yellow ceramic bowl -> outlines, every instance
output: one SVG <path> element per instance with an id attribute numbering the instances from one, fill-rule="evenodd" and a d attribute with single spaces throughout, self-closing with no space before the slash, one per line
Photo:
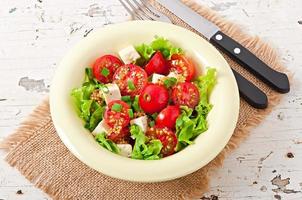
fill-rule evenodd
<path id="1" fill-rule="evenodd" d="M 50 105 L 53 122 L 60 137 L 63 142 L 72 153 L 80 160 L 92 168 L 100 172 L 109 176 L 130 181 L 149 182 L 154 182 L 165 181 L 178 178 L 194 172 L 204 166 L 217 156 L 227 143 L 234 131 L 238 117 L 239 109 L 239 93 L 235 79 L 229 66 L 220 53 L 208 42 L 192 32 L 180 27 L 173 25 L 159 22 L 149 21 L 132 21 L 108 26 L 92 33 L 72 49 L 65 57 L 58 68 L 51 87 L 50 100 Z M 83 127 L 83 123 L 76 113 L 72 105 L 71 100 L 70 93 L 72 89 L 81 85 L 84 77 L 84 69 L 92 64 L 96 58 L 102 55 L 110 53 L 115 54 L 121 49 L 129 45 L 135 45 L 152 41 L 155 35 L 162 36 L 168 39 L 176 46 L 180 47 L 196 62 L 199 74 L 205 71 L 205 67 L 216 67 L 218 74 L 218 82 L 213 91 L 210 100 L 214 106 L 208 117 L 209 129 L 195 139 L 195 144 L 189 146 L 182 151 L 160 160 L 149 161 L 129 159 L 112 153 L 103 148 L 96 142 L 91 134 Z"/>

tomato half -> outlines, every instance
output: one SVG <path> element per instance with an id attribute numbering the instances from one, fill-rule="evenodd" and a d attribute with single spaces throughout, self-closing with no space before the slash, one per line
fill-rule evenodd
<path id="1" fill-rule="evenodd" d="M 130 108 L 130 106 L 126 103 L 120 100 L 114 100 L 116 101 L 112 101 L 109 103 L 104 115 L 105 122 L 111 127 L 116 130 L 112 131 L 117 133 L 121 131 L 124 127 L 128 126 L 128 125 L 130 121 L 130 117 L 128 113 L 128 111 Z"/>
<path id="2" fill-rule="evenodd" d="M 160 111 L 167 106 L 169 99 L 169 95 L 168 91 L 164 86 L 155 84 L 148 84 L 142 91 L 139 97 L 139 104 L 143 111 L 149 114 L 152 114 Z"/>
<path id="3" fill-rule="evenodd" d="M 104 55 L 96 60 L 93 66 L 93 73 L 96 79 L 103 83 L 108 83 L 112 81 L 112 79 L 113 75 L 118 68 L 123 65 L 122 61 L 118 58 L 116 56 L 110 55 Z"/>
<path id="4" fill-rule="evenodd" d="M 161 150 L 161 154 L 162 153 L 164 157 L 173 154 L 175 151 L 176 146 L 178 141 L 175 133 L 170 129 L 166 127 L 163 128 L 161 127 L 156 126 L 151 128 L 146 132 L 147 137 L 148 137 L 151 139 L 159 139 L 161 142 L 163 146 Z"/>
<path id="5" fill-rule="evenodd" d="M 168 62 L 169 65 L 171 69 L 170 71 L 173 71 L 184 76 L 188 82 L 192 80 L 195 74 L 195 67 L 192 61 L 187 58 L 183 55 L 179 54 L 173 54 Z"/>
<path id="6" fill-rule="evenodd" d="M 159 51 L 157 51 L 153 56 L 146 66 L 145 67 L 145 71 L 147 72 L 148 76 L 152 75 L 154 73 L 165 75 L 167 75 L 169 72 L 169 67 L 161 52 Z"/>
<path id="7" fill-rule="evenodd" d="M 175 127 L 176 121 L 180 114 L 180 110 L 179 106 L 168 106 L 159 113 L 156 119 L 156 125 L 159 126 L 163 127 L 167 127 L 171 129 L 175 129 Z"/>
<path id="8" fill-rule="evenodd" d="M 182 105 L 187 106 L 191 108 L 194 108 L 199 102 L 200 97 L 198 88 L 197 87 L 197 86 L 190 82 L 183 82 L 185 83 L 180 83 L 175 86 L 172 91 L 172 99 L 174 104 L 177 105 Z"/>
<path id="9" fill-rule="evenodd" d="M 112 132 L 108 133 L 107 138 L 118 144 L 127 144 L 126 137 L 127 136 L 130 134 L 130 131 L 128 127 L 126 127 L 122 129 L 118 131 L 117 131 L 113 129 L 112 128 Z"/>
<path id="10" fill-rule="evenodd" d="M 147 75 L 145 71 L 140 67 L 133 64 L 127 64 L 129 65 L 124 65 L 118 68 L 114 74 L 113 77 L 113 82 L 117 84 L 119 87 L 123 96 L 125 96 L 129 95 L 133 97 L 134 96 L 139 95 L 147 83 Z"/>

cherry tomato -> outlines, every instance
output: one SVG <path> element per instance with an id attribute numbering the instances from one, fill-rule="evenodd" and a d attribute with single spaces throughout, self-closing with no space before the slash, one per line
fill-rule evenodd
<path id="1" fill-rule="evenodd" d="M 180 114 L 180 110 L 179 106 L 168 106 L 159 113 L 156 119 L 156 125 L 158 126 L 167 127 L 171 129 L 175 129 L 175 127 L 176 121 Z"/>
<path id="2" fill-rule="evenodd" d="M 112 55 L 104 55 L 96 60 L 93 66 L 93 73 L 96 79 L 103 83 L 107 83 L 112 82 L 112 79 L 113 75 L 118 68 L 123 65 L 122 61 L 118 58 Z"/>
<path id="3" fill-rule="evenodd" d="M 173 54 L 171 58 L 168 62 L 169 65 L 171 69 L 170 71 L 173 71 L 184 76 L 188 82 L 192 80 L 195 74 L 195 67 L 192 61 L 187 58 L 183 55 L 179 54 Z"/>
<path id="4" fill-rule="evenodd" d="M 172 99 L 174 104 L 177 105 L 182 105 L 187 106 L 191 108 L 194 108 L 199 102 L 200 97 L 198 88 L 192 83 L 190 82 L 183 82 L 185 83 L 180 83 L 175 86 L 172 91 Z"/>
<path id="5" fill-rule="evenodd" d="M 107 138 L 118 144 L 127 144 L 126 137 L 127 139 L 126 135 L 127 137 L 130 133 L 130 131 L 128 127 L 126 127 L 122 129 L 119 131 L 117 131 L 113 129 L 112 128 L 112 132 L 108 133 Z"/>
<path id="6" fill-rule="evenodd" d="M 161 150 L 161 154 L 162 153 L 164 157 L 172 154 L 175 152 L 175 148 L 177 144 L 178 141 L 176 136 L 174 132 L 170 129 L 166 127 L 160 127 L 156 126 L 151 128 L 146 132 L 147 137 L 148 137 L 151 139 L 159 139 L 161 142 L 163 146 Z"/>
<path id="7" fill-rule="evenodd" d="M 143 111 L 149 114 L 152 114 L 160 111 L 167 106 L 169 99 L 169 95 L 168 91 L 164 86 L 155 84 L 148 84 L 143 90 L 140 95 L 139 98 L 139 104 Z"/>
<path id="8" fill-rule="evenodd" d="M 123 96 L 125 96 L 129 95 L 133 97 L 134 96 L 139 95 L 147 83 L 147 75 L 145 71 L 140 67 L 133 64 L 127 64 L 129 65 L 124 65 L 118 68 L 114 74 L 113 77 L 113 82 L 117 84 L 119 87 Z"/>
<path id="9" fill-rule="evenodd" d="M 169 73 L 169 68 L 166 61 L 163 56 L 161 52 L 159 51 L 157 51 L 153 56 L 146 66 L 145 67 L 145 71 L 147 72 L 148 76 L 152 75 L 154 73 L 166 75 Z"/>
<path id="10" fill-rule="evenodd" d="M 109 103 L 104 115 L 105 122 L 112 128 L 116 130 L 113 130 L 113 132 L 117 133 L 121 132 L 122 128 L 126 127 L 129 123 L 130 121 L 130 117 L 128 113 L 128 109 L 130 109 L 130 106 L 126 103 L 120 100 L 114 100 L 116 101 L 112 101 Z"/>

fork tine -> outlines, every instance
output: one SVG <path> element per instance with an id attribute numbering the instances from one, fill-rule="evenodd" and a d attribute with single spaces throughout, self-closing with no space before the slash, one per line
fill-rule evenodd
<path id="1" fill-rule="evenodd" d="M 169 17 L 159 11 L 147 0 L 140 0 L 146 9 L 150 14 L 151 15 L 152 15 L 154 20 L 159 21 L 165 22 L 168 23 L 173 23 Z"/>
<path id="2" fill-rule="evenodd" d="M 119 0 L 119 1 L 126 10 L 132 17 L 136 19 L 143 20 L 143 18 L 135 13 L 135 11 L 128 7 L 123 1 L 124 0 Z"/>
<path id="3" fill-rule="evenodd" d="M 141 13 L 142 11 L 149 19 L 153 20 L 157 20 L 158 16 L 155 16 L 154 13 L 152 13 L 148 7 L 141 1 L 143 3 L 140 3 L 136 0 L 132 0 L 137 6 L 140 11 L 141 9 Z"/>
<path id="4" fill-rule="evenodd" d="M 146 9 L 155 16 L 158 17 L 160 17 L 158 13 L 154 12 L 154 10 L 149 9 L 153 7 L 148 0 L 140 0 Z"/>
<path id="5" fill-rule="evenodd" d="M 137 5 L 137 7 L 135 7 L 135 5 L 129 0 L 125 0 L 127 4 L 131 7 L 134 13 L 134 14 L 138 16 L 144 20 L 154 20 L 154 19 L 150 17 L 140 9 L 141 5 L 140 4 L 136 4 L 137 3 L 139 2 L 134 3 Z"/>

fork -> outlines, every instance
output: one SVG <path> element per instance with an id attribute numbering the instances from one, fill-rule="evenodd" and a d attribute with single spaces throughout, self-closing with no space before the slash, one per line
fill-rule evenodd
<path id="1" fill-rule="evenodd" d="M 120 2 L 127 11 L 133 18 L 133 19 L 140 20 L 146 20 L 159 21 L 168 23 L 172 23 L 172 21 L 165 15 L 153 8 L 153 6 L 147 1 L 149 0 L 119 0 Z"/>
<path id="2" fill-rule="evenodd" d="M 132 17 L 133 19 L 140 20 L 146 20 L 159 21 L 173 24 L 169 17 L 158 11 L 147 1 L 149 0 L 119 0 L 122 5 Z M 262 109 L 266 108 L 268 104 L 268 100 L 266 94 L 263 92 L 261 90 L 248 80 L 246 79 L 234 70 L 232 69 L 233 72 L 238 86 L 241 97 L 249 104 L 255 108 Z"/>

